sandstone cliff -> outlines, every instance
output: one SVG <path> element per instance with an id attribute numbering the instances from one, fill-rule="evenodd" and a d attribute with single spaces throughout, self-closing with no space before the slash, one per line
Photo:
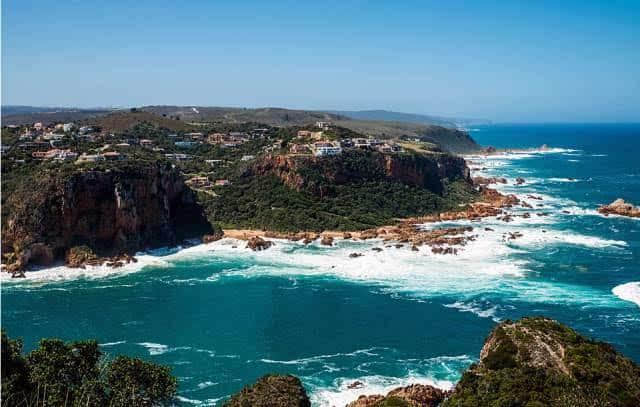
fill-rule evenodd
<path id="1" fill-rule="evenodd" d="M 63 258 L 69 249 L 76 246 L 85 245 L 101 255 L 131 253 L 144 248 L 176 244 L 186 238 L 199 237 L 212 231 L 193 193 L 184 183 L 178 171 L 167 164 L 149 164 L 137 163 L 112 169 L 92 170 L 76 170 L 65 173 L 51 172 L 42 174 L 29 185 L 23 185 L 9 196 L 6 202 L 8 217 L 3 219 L 2 242 L 4 259 L 14 261 L 13 268 L 22 268 L 31 263 L 47 264 L 53 260 Z"/>
<path id="2" fill-rule="evenodd" d="M 463 158 L 448 154 L 385 154 L 357 151 L 347 151 L 337 157 L 319 157 L 283 155 L 265 155 L 244 173 L 247 175 L 261 175 L 272 174 L 277 176 L 289 187 L 299 191 L 303 190 L 322 196 L 333 186 L 357 182 L 379 181 L 386 180 L 426 189 L 440 195 L 445 191 L 445 182 L 459 180 L 471 182 L 469 170 Z"/>

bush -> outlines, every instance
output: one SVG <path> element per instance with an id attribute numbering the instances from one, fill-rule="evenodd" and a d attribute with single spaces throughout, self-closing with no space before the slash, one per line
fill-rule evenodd
<path id="1" fill-rule="evenodd" d="M 160 366 L 134 358 L 119 356 L 111 362 L 104 362 L 102 354 L 96 341 L 67 342 L 57 339 L 42 339 L 38 347 L 26 356 L 22 356 L 22 341 L 12 340 L 2 330 L 2 387 L 1 402 L 2 406 L 29 406 L 33 405 L 54 406 L 146 406 L 170 404 L 177 391 L 176 379 L 171 375 L 168 367 Z"/>

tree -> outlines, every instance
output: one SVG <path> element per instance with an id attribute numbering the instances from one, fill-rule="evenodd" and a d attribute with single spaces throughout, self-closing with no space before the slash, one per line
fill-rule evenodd
<path id="1" fill-rule="evenodd" d="M 167 404 L 171 401 L 177 389 L 177 383 L 175 378 L 171 376 L 169 367 L 160 366 L 137 359 L 119 355 L 110 365 L 107 375 L 107 384 L 111 391 L 110 395 L 111 405 L 124 406 L 134 405 L 139 406 L 151 406 Z"/>
<path id="2" fill-rule="evenodd" d="M 1 334 L 1 383 L 2 405 L 19 405 L 25 401 L 31 392 L 31 388 L 29 380 L 27 364 L 25 359 L 21 354 L 23 343 L 20 339 L 13 340 L 9 338 L 3 330 Z"/>
<path id="3" fill-rule="evenodd" d="M 177 384 L 168 367 L 160 366 L 135 358 L 120 356 L 110 362 L 106 362 L 95 340 L 66 343 L 58 339 L 41 339 L 39 346 L 25 357 L 21 354 L 23 341 L 11 339 L 2 331 L 2 385 L 1 402 L 2 406 L 88 406 L 108 407 L 131 406 L 153 406 L 170 404 L 177 392 Z"/>

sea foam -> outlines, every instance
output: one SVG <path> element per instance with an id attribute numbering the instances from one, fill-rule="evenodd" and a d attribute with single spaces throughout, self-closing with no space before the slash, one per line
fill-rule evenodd
<path id="1" fill-rule="evenodd" d="M 625 284 L 619 285 L 612 289 L 613 294 L 621 299 L 632 302 L 640 307 L 640 282 L 630 282 Z"/>

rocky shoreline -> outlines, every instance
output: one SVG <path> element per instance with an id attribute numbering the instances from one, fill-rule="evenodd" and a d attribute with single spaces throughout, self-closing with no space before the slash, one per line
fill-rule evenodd
<path id="1" fill-rule="evenodd" d="M 307 244 L 320 240 L 320 244 L 333 247 L 335 239 L 356 240 L 382 239 L 383 243 L 391 243 L 398 248 L 405 245 L 415 251 L 422 246 L 430 246 L 433 254 L 458 254 L 458 248 L 477 238 L 477 234 L 468 234 L 474 230 L 472 226 L 441 228 L 430 230 L 422 230 L 420 224 L 460 220 L 470 220 L 475 221 L 485 217 L 502 216 L 501 220 L 508 223 L 514 216 L 504 210 L 516 206 L 531 208 L 526 202 L 520 200 L 514 195 L 505 195 L 493 189 L 480 185 L 479 189 L 481 198 L 476 202 L 470 204 L 460 210 L 444 212 L 439 214 L 398 220 L 398 224 L 358 231 L 288 232 L 266 231 L 247 229 L 227 229 L 223 230 L 225 237 L 248 241 L 247 247 L 255 251 L 267 249 L 272 246 L 273 242 L 266 239 L 280 239 Z M 352 253 L 350 257 L 360 257 L 362 253 Z M 516 238 L 522 235 L 515 234 L 511 238 Z"/>

